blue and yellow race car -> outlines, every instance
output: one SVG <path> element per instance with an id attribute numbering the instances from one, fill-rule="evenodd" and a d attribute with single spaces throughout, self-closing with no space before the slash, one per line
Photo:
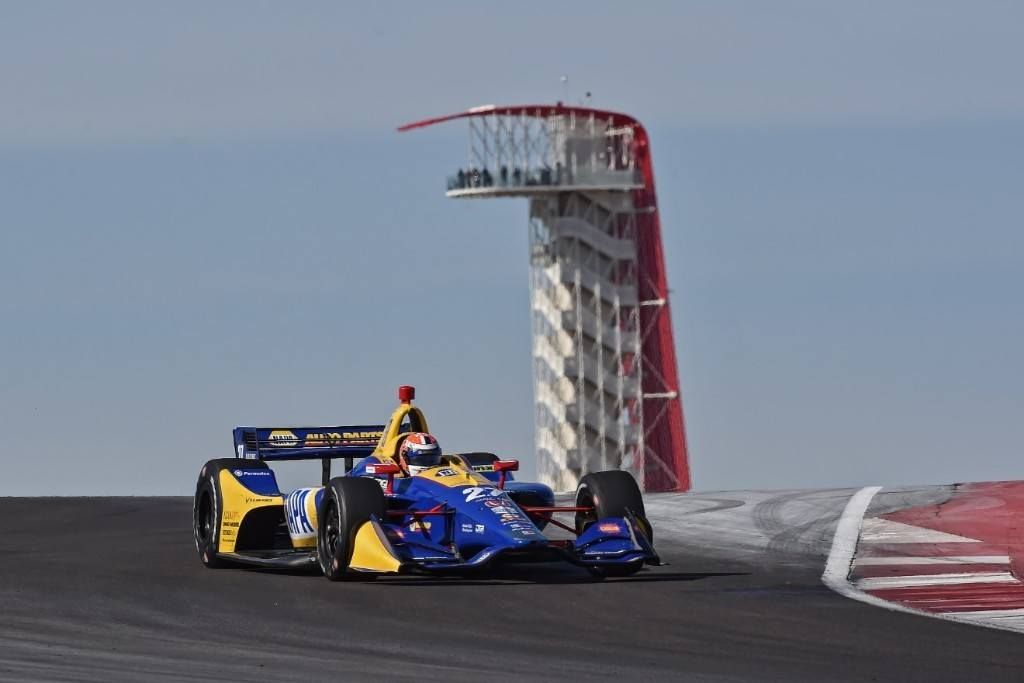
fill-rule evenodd
<path id="1" fill-rule="evenodd" d="M 422 411 L 413 405 L 414 387 L 399 387 L 400 404 L 385 425 L 261 428 L 240 426 L 233 431 L 236 458 L 209 460 L 200 471 L 194 501 L 194 536 L 200 559 L 208 567 L 244 565 L 320 569 L 329 580 L 369 579 L 386 573 L 460 573 L 502 562 L 566 561 L 587 568 L 598 577 L 631 575 L 646 565 L 660 565 L 640 490 L 630 474 L 620 471 L 594 472 L 582 477 L 573 506 L 556 506 L 553 491 L 543 484 L 514 481 L 519 462 L 481 452 L 441 455 L 435 465 L 412 472 L 398 456 L 409 436 L 430 432 Z M 316 459 L 322 461 L 322 485 L 281 492 L 269 462 Z M 553 539 L 543 534 L 549 524 L 571 532 L 575 538 Z M 331 467 L 334 460 L 344 460 L 345 474 L 332 478 Z M 554 517 L 561 512 L 574 516 L 571 525 Z"/>

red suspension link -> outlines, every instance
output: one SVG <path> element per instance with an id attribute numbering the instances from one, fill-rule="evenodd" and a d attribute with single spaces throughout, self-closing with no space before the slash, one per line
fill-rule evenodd
<path id="1" fill-rule="evenodd" d="M 565 507 L 553 506 L 520 506 L 523 511 L 532 517 L 539 517 L 544 518 L 547 522 L 560 528 L 575 534 L 577 533 L 575 528 L 557 520 L 552 517 L 550 513 L 575 513 L 579 512 L 590 513 L 594 511 L 594 506 L 569 506 Z"/>

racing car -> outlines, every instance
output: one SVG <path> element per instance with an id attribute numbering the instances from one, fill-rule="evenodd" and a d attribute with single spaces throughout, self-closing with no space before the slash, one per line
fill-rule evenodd
<path id="1" fill-rule="evenodd" d="M 405 467 L 403 443 L 429 435 L 426 417 L 414 403 L 415 388 L 403 385 L 398 392 L 400 404 L 386 424 L 319 427 L 237 427 L 232 431 L 236 458 L 208 460 L 199 474 L 194 501 L 194 537 L 201 563 L 210 568 L 238 565 L 319 570 L 331 581 L 372 579 L 385 574 L 419 573 L 442 574 L 483 570 L 499 562 L 565 561 L 585 568 L 598 577 L 631 575 L 646 565 L 660 565 L 640 490 L 630 474 L 623 471 L 594 472 L 581 477 L 572 506 L 557 506 L 551 487 L 514 480 L 519 462 L 484 452 L 442 454 L 438 445 L 437 459 L 425 468 Z M 299 460 L 321 460 L 322 485 L 282 492 L 268 463 Z M 553 539 L 543 533 L 550 526 L 570 532 L 575 538 Z M 332 477 L 332 462 L 342 459 L 345 473 Z M 572 515 L 572 523 L 557 519 L 558 514 Z"/>

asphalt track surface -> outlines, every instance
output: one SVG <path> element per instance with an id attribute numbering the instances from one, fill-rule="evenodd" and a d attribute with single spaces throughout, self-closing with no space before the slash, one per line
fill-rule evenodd
<path id="1" fill-rule="evenodd" d="M 199 564 L 191 537 L 190 498 L 112 498 L 0 499 L 0 680 L 415 680 L 476 681 L 494 678 L 549 680 L 876 681 L 1024 681 L 1024 643 L 1019 635 L 891 612 L 843 598 L 821 585 L 820 576 L 836 522 L 851 490 L 805 492 L 754 492 L 651 497 L 648 504 L 659 550 L 671 566 L 649 569 L 634 577 L 600 582 L 574 568 L 548 564 L 504 568 L 491 578 L 469 580 L 395 577 L 364 584 L 334 584 L 319 576 L 236 569 L 208 570 Z M 947 495 L 940 489 L 882 492 L 872 506 L 894 509 Z"/>

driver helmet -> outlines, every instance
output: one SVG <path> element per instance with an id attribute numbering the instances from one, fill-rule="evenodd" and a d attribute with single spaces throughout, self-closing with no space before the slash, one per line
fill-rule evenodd
<path id="1" fill-rule="evenodd" d="M 405 439 L 399 451 L 399 463 L 410 475 L 414 475 L 427 469 L 441 464 L 442 451 L 437 439 L 429 433 L 413 432 Z"/>

